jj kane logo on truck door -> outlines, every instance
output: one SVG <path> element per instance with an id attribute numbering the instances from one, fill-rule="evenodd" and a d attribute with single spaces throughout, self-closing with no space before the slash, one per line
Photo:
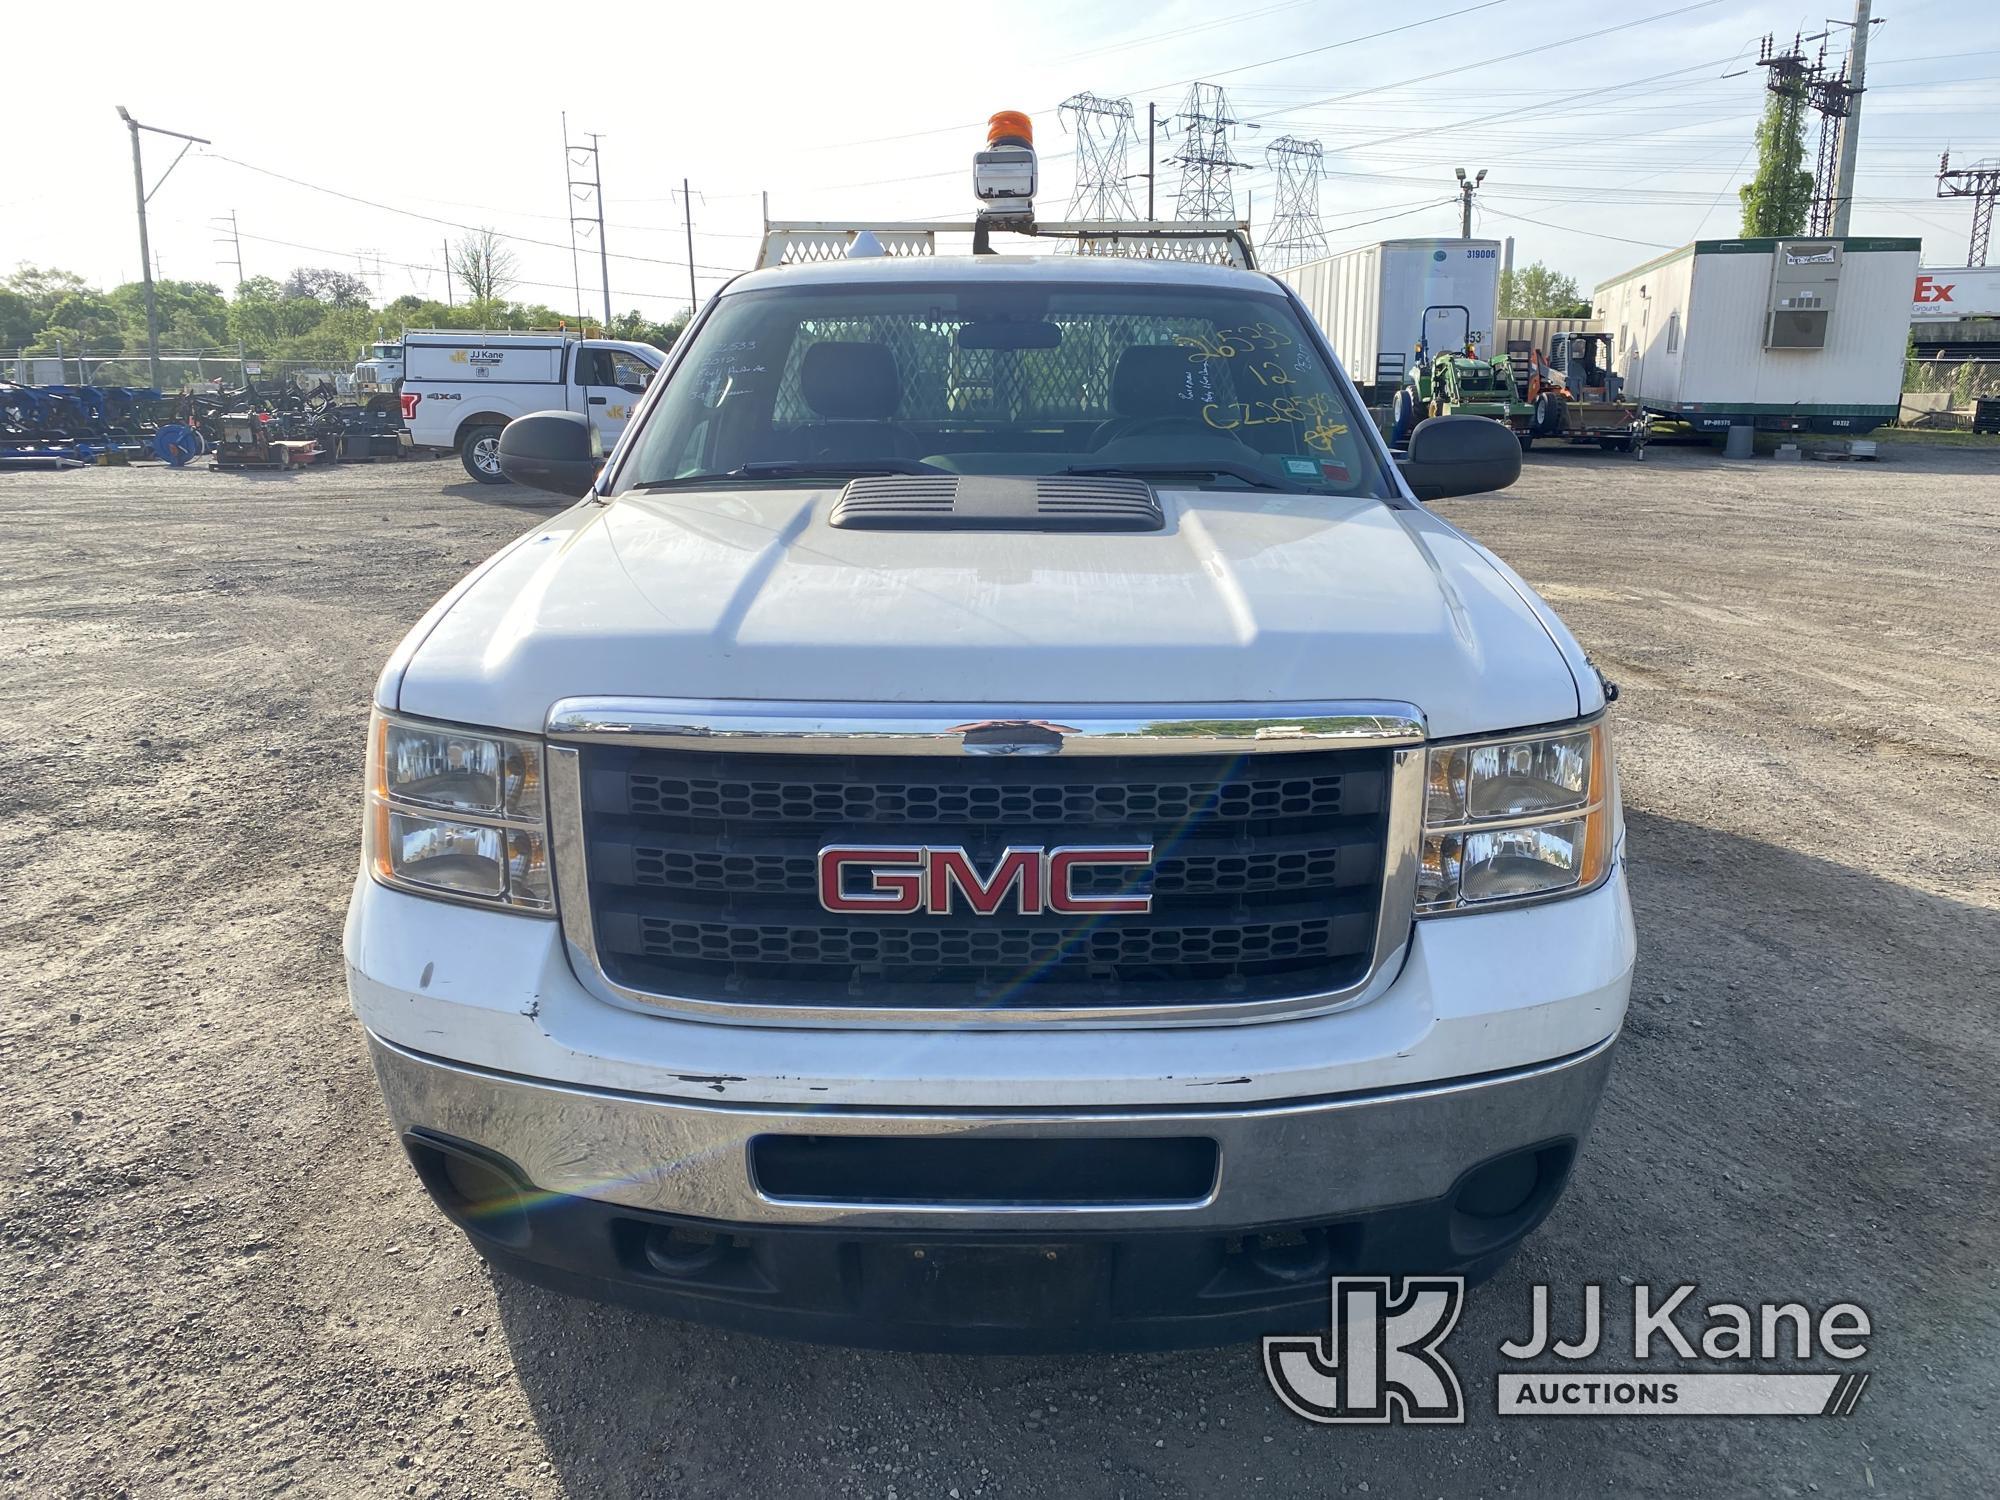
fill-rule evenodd
<path id="1" fill-rule="evenodd" d="M 1008 846 L 989 871 L 982 872 L 973 855 L 961 846 L 830 845 L 818 851 L 818 898 L 826 911 L 848 914 L 907 915 L 949 915 L 960 906 L 977 916 L 1062 914 L 1083 916 L 1150 912 L 1151 892 L 1133 888 L 1139 871 L 1151 868 L 1153 846 Z M 1108 892 L 1088 893 L 1075 890 L 1076 872 L 1083 867 L 1127 866 L 1135 872 L 1124 884 Z"/>

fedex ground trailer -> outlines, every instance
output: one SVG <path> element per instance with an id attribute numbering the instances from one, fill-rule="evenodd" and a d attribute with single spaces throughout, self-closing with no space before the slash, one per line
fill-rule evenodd
<path id="1" fill-rule="evenodd" d="M 1858 434 L 1896 420 L 1920 244 L 1915 238 L 1851 238 L 1702 240 L 1657 258 L 1596 288 L 1592 323 L 1612 333 L 1627 395 L 1654 417 L 1684 422 L 1698 432 L 1725 432 L 1731 427 Z"/>
<path id="2" fill-rule="evenodd" d="M 1468 340 L 1485 359 L 1502 352 L 1493 346 L 1501 264 L 1500 241 L 1413 237 L 1366 245 L 1272 273 L 1296 289 L 1349 374 L 1371 402 L 1386 401 L 1402 383 L 1420 339 L 1427 337 L 1433 349 L 1460 347 Z"/>

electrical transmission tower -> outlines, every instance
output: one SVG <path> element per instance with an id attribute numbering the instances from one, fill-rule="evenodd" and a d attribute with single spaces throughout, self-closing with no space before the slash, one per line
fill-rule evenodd
<path id="1" fill-rule="evenodd" d="M 594 232 L 599 251 L 603 288 L 604 326 L 607 332 L 611 322 L 611 296 L 609 287 L 608 252 L 605 241 L 599 148 L 600 133 L 587 133 L 590 145 L 573 144 L 568 135 L 565 111 L 562 117 L 568 191 L 570 198 L 570 224 L 573 270 L 579 322 L 583 319 L 579 258 L 579 239 L 588 240 Z M 590 176 L 581 175 L 587 167 Z"/>
<path id="2" fill-rule="evenodd" d="M 1210 221 L 1234 221 L 1236 217 L 1231 174 L 1247 165 L 1234 159 L 1230 145 L 1230 132 L 1237 122 L 1231 115 L 1224 90 L 1218 84 L 1194 83 L 1180 113 L 1181 149 L 1173 160 L 1183 168 L 1174 217 L 1179 220 Z"/>
<path id="3" fill-rule="evenodd" d="M 1072 95 L 1059 106 L 1059 116 L 1064 118 L 1075 139 L 1075 185 L 1067 217 L 1085 220 L 1133 219 L 1138 216 L 1127 179 L 1127 154 L 1134 141 L 1134 113 L 1130 100 L 1105 98 L 1085 91 Z"/>
<path id="4" fill-rule="evenodd" d="M 1266 162 L 1275 174 L 1275 207 L 1260 253 L 1260 260 L 1271 269 L 1288 267 L 1326 255 L 1329 248 L 1319 208 L 1319 185 L 1324 173 L 1322 143 L 1286 135 L 1267 145 Z"/>
<path id="5" fill-rule="evenodd" d="M 1859 83 L 1848 79 L 1848 58 L 1829 71 L 1823 32 L 1812 37 L 1796 35 L 1789 51 L 1778 52 L 1772 35 L 1763 37 L 1758 65 L 1767 69 L 1766 89 L 1785 103 L 1784 129 L 1802 136 L 1806 111 L 1819 114 L 1819 130 L 1811 193 L 1804 233 L 1817 238 L 1844 232 L 1840 185 L 1844 135 L 1862 89 Z M 1807 40 L 1821 41 L 1817 55 L 1809 60 L 1803 49 Z"/>
<path id="6" fill-rule="evenodd" d="M 1941 198 L 1971 197 L 1973 209 L 1967 265 L 1977 267 L 1986 265 L 1995 203 L 2000 197 L 2000 161 L 1988 159 L 1968 168 L 1950 169 L 1948 150 L 1941 158 L 1938 176 L 1937 196 Z"/>
<path id="7" fill-rule="evenodd" d="M 1837 70 L 1829 75 L 1826 70 L 1823 44 L 1808 91 L 1807 102 L 1821 116 L 1813 195 L 1806 232 L 1816 238 L 1833 235 L 1838 217 L 1839 167 L 1847 121 L 1860 90 L 1849 85 L 1847 59 L 1843 58 Z"/>

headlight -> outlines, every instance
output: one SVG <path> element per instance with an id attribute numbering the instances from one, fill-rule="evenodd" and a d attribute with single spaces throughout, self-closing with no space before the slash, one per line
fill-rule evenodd
<path id="1" fill-rule="evenodd" d="M 369 870 L 382 883 L 423 894 L 526 912 L 553 912 L 542 785 L 540 742 L 405 719 L 376 712 L 371 723 L 366 855 Z"/>
<path id="2" fill-rule="evenodd" d="M 1611 773 L 1608 742 L 1601 720 L 1584 728 L 1556 733 L 1436 747 L 1428 751 L 1423 846 L 1418 879 L 1417 910 L 1420 915 L 1478 909 L 1589 889 L 1602 881 L 1611 863 Z"/>

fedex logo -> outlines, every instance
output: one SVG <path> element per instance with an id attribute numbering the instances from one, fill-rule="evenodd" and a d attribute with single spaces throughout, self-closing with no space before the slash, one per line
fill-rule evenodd
<path id="1" fill-rule="evenodd" d="M 823 909 L 840 914 L 947 915 L 961 908 L 977 916 L 1063 914 L 1080 916 L 1150 912 L 1152 894 L 1128 889 L 1106 894 L 1079 894 L 1072 888 L 1076 869 L 1087 866 L 1125 866 L 1139 872 L 1152 866 L 1153 846 L 1008 846 L 989 870 L 981 871 L 971 854 L 961 846 L 828 845 L 818 855 L 818 896 Z"/>
<path id="2" fill-rule="evenodd" d="M 1919 304 L 1949 303 L 1953 300 L 1952 293 L 1956 283 L 1939 283 L 1928 275 L 1919 275 L 1915 284 L 1914 301 Z"/>

